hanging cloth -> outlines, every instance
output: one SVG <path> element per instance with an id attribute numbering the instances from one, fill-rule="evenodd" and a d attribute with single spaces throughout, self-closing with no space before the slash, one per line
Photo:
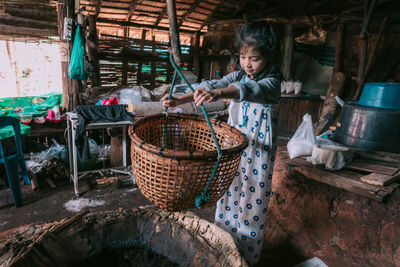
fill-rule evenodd
<path id="1" fill-rule="evenodd" d="M 82 80 L 86 80 L 89 76 L 89 73 L 86 71 L 85 66 L 84 58 L 86 53 L 85 48 L 85 40 L 82 35 L 80 29 L 80 25 L 78 24 L 76 31 L 72 52 L 70 60 L 69 77 L 72 79 Z"/>

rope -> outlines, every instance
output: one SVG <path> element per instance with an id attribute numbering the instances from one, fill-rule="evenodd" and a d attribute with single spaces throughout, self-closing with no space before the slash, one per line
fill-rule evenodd
<path id="1" fill-rule="evenodd" d="M 206 204 L 210 197 L 210 192 L 209 194 L 208 189 L 210 186 L 216 173 L 222 157 L 222 153 L 218 140 L 214 131 L 211 123 L 209 119 L 206 111 L 203 105 L 204 104 L 201 104 L 201 108 L 207 123 L 209 127 L 217 147 L 217 161 L 215 165 L 211 175 L 205 188 L 196 198 L 195 203 L 196 208 L 200 208 L 205 204 Z M 171 52 L 170 57 L 170 61 L 175 70 L 173 81 L 173 83 L 170 90 L 169 99 L 171 98 L 172 94 L 173 86 L 175 81 L 176 75 L 176 73 L 178 73 L 190 90 L 194 93 L 195 93 L 195 91 L 191 85 L 185 77 L 178 66 L 176 65 Z"/>

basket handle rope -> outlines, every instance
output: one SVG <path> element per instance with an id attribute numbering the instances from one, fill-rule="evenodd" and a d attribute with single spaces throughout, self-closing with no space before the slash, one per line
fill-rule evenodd
<path id="1" fill-rule="evenodd" d="M 222 157 L 222 151 L 220 147 L 219 143 L 208 116 L 203 104 L 201 104 L 201 108 L 207 123 L 209 127 L 217 147 L 217 160 L 213 170 L 206 186 L 204 190 L 202 190 L 201 194 L 196 197 L 195 204 L 196 208 L 201 208 L 205 204 L 206 204 L 210 197 L 210 194 L 208 190 L 211 184 L 216 173 Z M 170 89 L 169 96 L 169 100 L 172 96 L 173 88 L 175 84 L 177 73 L 178 73 L 190 90 L 194 93 L 195 91 L 191 85 L 183 74 L 180 69 L 176 64 L 173 58 L 173 54 L 171 52 L 170 57 L 170 61 L 175 70 L 175 71 Z M 165 132 L 163 127 L 163 140 L 165 137 Z M 166 112 L 167 108 L 163 111 Z M 163 141 L 163 145 L 165 145 L 164 143 Z"/>

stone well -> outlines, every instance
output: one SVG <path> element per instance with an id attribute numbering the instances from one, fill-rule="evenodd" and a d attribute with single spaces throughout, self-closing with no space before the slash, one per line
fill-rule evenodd
<path id="1" fill-rule="evenodd" d="M 0 265 L 5 266 L 22 266 L 26 267 L 33 266 L 77 266 L 86 259 L 95 257 L 105 250 L 116 249 L 126 249 L 139 247 L 163 257 L 174 266 L 248 266 L 245 260 L 241 257 L 233 239 L 229 234 L 217 226 L 189 212 L 166 212 L 156 208 L 139 208 L 130 210 L 107 211 L 94 213 L 82 213 L 68 219 L 52 223 L 22 226 L 5 232 L 0 233 Z M 137 266 L 148 266 L 144 264 Z"/>

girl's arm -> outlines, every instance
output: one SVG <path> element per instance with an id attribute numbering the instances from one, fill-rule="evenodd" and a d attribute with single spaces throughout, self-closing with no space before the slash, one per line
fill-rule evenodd
<path id="1" fill-rule="evenodd" d="M 246 83 L 236 82 L 232 83 L 231 86 L 235 86 L 240 92 L 239 101 L 246 101 L 258 103 L 263 104 L 273 104 L 278 103 L 279 97 L 280 99 L 281 92 L 280 88 L 281 80 L 275 77 L 267 77 L 258 81 L 252 80 L 244 82 Z"/>
<path id="2" fill-rule="evenodd" d="M 204 101 L 209 102 L 215 101 L 221 98 L 231 98 L 238 99 L 239 97 L 238 89 L 229 85 L 236 80 L 239 71 L 228 74 L 219 80 L 211 80 L 202 82 L 196 90 L 195 95 L 191 92 L 179 97 L 173 97 L 170 99 L 168 99 L 168 95 L 164 96 L 162 100 L 164 107 L 174 107 L 178 105 L 187 103 L 195 101 L 196 105 L 200 106 Z"/>
<path id="3" fill-rule="evenodd" d="M 224 76 L 222 79 L 218 80 L 211 80 L 205 81 L 199 84 L 199 87 L 202 87 L 208 90 L 211 90 L 219 88 L 225 88 L 229 87 L 230 84 L 236 81 L 239 74 L 239 71 L 236 71 Z"/>
<path id="4" fill-rule="evenodd" d="M 233 99 L 239 99 L 240 94 L 238 89 L 234 86 L 230 86 L 225 88 L 221 88 L 210 90 L 205 89 L 207 88 L 202 87 L 198 87 L 195 92 L 194 95 L 194 100 L 196 105 L 199 106 L 204 102 L 208 102 L 209 103 L 215 101 L 222 98 Z"/>
<path id="5" fill-rule="evenodd" d="M 193 93 L 191 92 L 184 95 L 177 97 L 172 96 L 171 99 L 168 99 L 169 95 L 168 94 L 166 95 L 162 98 L 162 102 L 164 107 L 175 107 L 175 106 L 187 103 L 193 102 L 194 100 Z"/>
<path id="6" fill-rule="evenodd" d="M 221 88 L 223 94 L 228 92 L 226 88 L 231 88 L 230 91 L 233 92 L 232 87 L 235 87 L 239 92 L 239 97 L 232 97 L 228 94 L 219 98 L 232 98 L 239 101 L 246 101 L 264 104 L 278 103 L 281 93 L 280 86 L 281 80 L 275 76 L 270 76 L 262 79 L 258 81 L 252 80 L 247 81 L 244 83 L 238 80 L 239 71 L 236 71 L 225 76 L 220 80 L 216 80 L 206 81 L 200 84 L 199 87 L 203 87 L 208 90 L 210 90 L 210 94 L 217 94 L 217 99 L 212 99 L 217 101 L 218 97 L 218 91 L 214 93 L 217 88 Z"/>

